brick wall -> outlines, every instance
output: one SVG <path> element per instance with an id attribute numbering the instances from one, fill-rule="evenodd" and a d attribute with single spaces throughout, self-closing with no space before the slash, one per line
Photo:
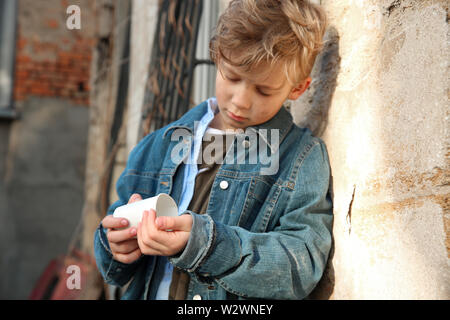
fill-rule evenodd
<path id="1" fill-rule="evenodd" d="M 30 95 L 48 97 L 57 97 L 66 98 L 77 104 L 89 106 L 89 85 L 91 57 L 93 48 L 96 42 L 94 37 L 95 21 L 93 6 L 93 2 L 88 0 L 71 1 L 63 0 L 42 1 L 20 0 L 18 14 L 14 95 L 15 102 L 24 100 Z M 69 30 L 66 26 L 66 21 L 69 16 L 66 12 L 67 6 L 77 4 L 81 10 L 81 29 Z"/>

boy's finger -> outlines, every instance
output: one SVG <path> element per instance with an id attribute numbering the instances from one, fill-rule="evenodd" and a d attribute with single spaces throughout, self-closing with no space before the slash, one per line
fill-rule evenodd
<path id="1" fill-rule="evenodd" d="M 139 223 L 138 228 L 138 240 L 143 240 L 148 238 L 149 231 L 148 220 L 148 211 L 144 211 L 142 217 L 142 221 Z"/>
<path id="2" fill-rule="evenodd" d="M 190 232 L 192 228 L 192 219 L 191 215 L 187 214 L 186 214 L 176 217 L 167 217 L 165 216 L 156 218 L 155 222 L 156 226 L 159 230 L 170 230 L 183 231 Z"/>
<path id="3" fill-rule="evenodd" d="M 154 249 L 160 251 L 165 248 L 159 243 L 161 240 L 161 231 L 157 228 L 155 224 L 156 216 L 156 211 L 150 208 L 150 211 L 145 211 L 143 220 L 142 225 L 142 230 L 143 242 Z"/>
<path id="4" fill-rule="evenodd" d="M 107 234 L 107 238 L 109 242 L 116 243 L 123 242 L 123 241 L 131 239 L 135 237 L 137 233 L 136 228 L 127 228 L 129 229 L 119 230 L 108 230 Z"/>
<path id="5" fill-rule="evenodd" d="M 130 253 L 139 248 L 138 243 L 136 239 L 131 239 L 133 240 L 126 240 L 122 242 L 116 243 L 110 243 L 111 250 L 115 253 L 119 253 L 124 254 Z"/>
<path id="6" fill-rule="evenodd" d="M 107 215 L 102 221 L 102 226 L 107 229 L 117 229 L 127 227 L 129 223 L 127 219 L 123 218 L 117 218 L 111 215 Z"/>
<path id="7" fill-rule="evenodd" d="M 144 226 L 145 226 L 144 230 L 148 233 L 147 234 L 144 234 L 144 236 L 151 232 L 153 232 L 157 231 L 157 228 L 155 224 L 156 215 L 156 211 L 152 209 L 148 210 L 150 211 L 144 211 L 142 221 Z"/>
<path id="8" fill-rule="evenodd" d="M 142 200 L 142 198 L 140 194 L 136 193 L 135 193 L 131 195 L 129 199 L 128 203 L 130 203 Z"/>
<path id="9" fill-rule="evenodd" d="M 155 237 L 157 231 L 158 231 L 155 225 L 156 213 L 154 210 L 150 209 L 150 211 L 144 211 L 143 214 L 141 226 L 141 235 L 142 239 L 151 239 Z"/>
<path id="10" fill-rule="evenodd" d="M 130 253 L 124 254 L 119 253 L 115 254 L 115 258 L 116 260 L 126 264 L 129 264 L 137 260 L 142 254 L 139 248 L 137 248 L 137 249 Z"/>
<path id="11" fill-rule="evenodd" d="M 128 226 L 129 224 L 128 220 L 124 218 L 117 218 L 112 215 L 107 215 L 102 221 L 102 226 L 107 229 L 118 229 L 123 228 Z M 140 194 L 135 193 L 130 196 L 128 203 L 130 203 L 142 200 L 142 198 Z"/>
<path id="12" fill-rule="evenodd" d="M 142 221 L 138 226 L 138 231 L 137 237 L 138 245 L 142 253 L 148 255 L 163 255 L 160 251 L 155 248 L 154 249 L 155 242 L 144 238 L 143 234 L 145 233 L 144 229 L 146 229 L 143 225 L 144 221 Z"/>

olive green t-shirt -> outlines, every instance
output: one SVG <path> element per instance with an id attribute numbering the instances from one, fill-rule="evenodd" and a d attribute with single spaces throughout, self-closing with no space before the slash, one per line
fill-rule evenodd
<path id="1" fill-rule="evenodd" d="M 233 141 L 230 135 L 231 133 L 211 128 L 208 128 L 204 135 L 198 161 L 198 173 L 196 177 L 193 197 L 188 207 L 189 210 L 198 214 L 206 214 L 211 189 L 217 172 L 224 161 L 226 152 Z M 190 275 L 186 272 L 180 269 L 174 267 L 172 275 L 172 279 L 169 291 L 169 300 L 182 300 L 186 299 L 190 279 Z"/>

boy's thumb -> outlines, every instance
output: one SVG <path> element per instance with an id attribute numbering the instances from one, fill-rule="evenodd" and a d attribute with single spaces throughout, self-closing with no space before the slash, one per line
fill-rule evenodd
<path id="1" fill-rule="evenodd" d="M 187 215 L 183 215 L 176 217 L 165 217 L 167 216 L 158 217 L 155 221 L 156 226 L 161 230 L 185 231 L 188 232 L 191 230 L 192 224 L 192 218 L 190 215 L 186 214 Z"/>

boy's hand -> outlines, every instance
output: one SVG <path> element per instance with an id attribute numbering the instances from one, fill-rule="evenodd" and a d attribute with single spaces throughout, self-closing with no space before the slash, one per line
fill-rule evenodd
<path id="1" fill-rule="evenodd" d="M 189 238 L 192 225 L 192 215 L 186 214 L 176 217 L 160 217 L 156 218 L 156 213 L 153 209 L 149 211 L 144 211 L 142 222 L 138 224 L 137 237 L 139 247 L 142 253 L 148 255 L 153 255 L 170 256 L 179 253 L 186 245 Z"/>
<path id="2" fill-rule="evenodd" d="M 129 264 L 137 260 L 142 254 L 136 238 L 137 230 L 136 228 L 130 228 L 118 230 L 118 229 L 127 227 L 129 223 L 127 219 L 123 218 L 116 218 L 111 215 L 107 215 L 102 221 L 103 228 L 107 228 L 107 237 L 114 259 L 125 264 Z M 142 197 L 138 194 L 133 194 L 127 203 L 130 203 L 142 200 Z"/>

